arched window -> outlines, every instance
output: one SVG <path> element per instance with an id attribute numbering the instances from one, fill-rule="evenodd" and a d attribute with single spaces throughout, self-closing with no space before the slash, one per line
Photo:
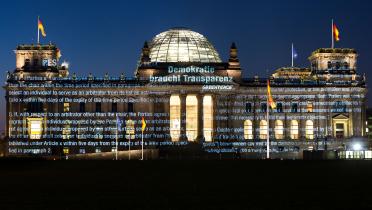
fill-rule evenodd
<path id="1" fill-rule="evenodd" d="M 196 96 L 194 95 L 188 95 L 186 98 L 186 134 L 187 138 L 189 141 L 193 141 L 196 140 L 198 131 L 198 101 Z"/>
<path id="2" fill-rule="evenodd" d="M 313 121 L 311 120 L 307 120 L 306 122 L 305 131 L 306 139 L 312 139 L 314 138 L 314 134 Z"/>
<path id="3" fill-rule="evenodd" d="M 253 139 L 253 125 L 251 120 L 245 120 L 244 123 L 244 139 Z"/>
<path id="4" fill-rule="evenodd" d="M 298 136 L 299 132 L 298 121 L 296 120 L 291 120 L 290 131 L 290 138 L 293 139 L 298 139 L 299 135 Z"/>
<path id="5" fill-rule="evenodd" d="M 283 121 L 281 120 L 276 120 L 275 123 L 275 139 L 283 139 L 284 137 L 284 132 Z"/>
<path id="6" fill-rule="evenodd" d="M 203 98 L 203 133 L 205 140 L 205 141 L 209 142 L 212 141 L 213 123 L 213 100 L 211 95 L 205 95 Z"/>
<path id="7" fill-rule="evenodd" d="M 172 95 L 170 98 L 170 134 L 172 141 L 178 141 L 180 136 L 181 118 L 181 101 L 179 95 Z"/>
<path id="8" fill-rule="evenodd" d="M 260 130 L 259 135 L 260 139 L 266 139 L 267 137 L 267 121 L 265 120 L 261 120 L 260 123 Z"/>

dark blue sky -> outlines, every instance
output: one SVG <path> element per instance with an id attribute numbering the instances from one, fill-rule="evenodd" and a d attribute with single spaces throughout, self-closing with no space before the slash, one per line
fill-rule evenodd
<path id="1" fill-rule="evenodd" d="M 206 1 L 200 0 L 158 1 L 154 0 L 144 1 L 115 1 L 111 0 L 99 1 L 41 1 L 33 0 L 15 1 L 1 2 L 0 13 L 0 71 L 0 80 L 4 81 L 6 71 L 15 69 L 15 57 L 13 51 L 18 44 L 35 43 L 37 32 L 37 15 L 41 17 L 47 34 L 47 38 L 41 39 L 42 43 L 56 42 L 62 52 L 62 60 L 70 61 L 70 72 L 75 72 L 79 75 L 86 75 L 90 72 L 103 76 L 106 71 L 111 75 L 118 75 L 122 72 L 129 76 L 133 75 L 144 41 L 169 28 L 177 26 L 182 26 L 190 28 L 206 36 L 215 46 L 223 60 L 227 60 L 229 47 L 232 41 L 236 42 L 245 77 L 251 77 L 255 75 L 265 76 L 266 70 L 272 71 L 279 67 L 290 65 L 290 46 L 293 41 L 299 57 L 294 63 L 298 66 L 305 67 L 309 66 L 307 58 L 313 50 L 322 47 L 329 47 L 331 43 L 330 25 L 333 17 L 340 30 L 341 40 L 335 47 L 355 48 L 360 54 L 358 62 L 358 72 L 372 75 L 369 69 L 372 65 L 372 2 L 365 0 L 334 0 L 320 0 L 304 1 L 298 0 L 222 1 L 214 0 Z M 4 119 L 5 109 L 5 101 L 0 99 L 0 117 Z M 0 124 L 3 131 L 3 119 Z M 3 90 L 0 97 L 4 96 Z"/>

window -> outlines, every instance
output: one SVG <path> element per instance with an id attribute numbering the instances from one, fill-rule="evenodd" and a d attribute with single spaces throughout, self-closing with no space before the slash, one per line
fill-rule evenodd
<path id="1" fill-rule="evenodd" d="M 266 112 L 267 110 L 267 104 L 265 103 L 261 103 L 261 112 Z"/>
<path id="2" fill-rule="evenodd" d="M 39 60 L 37 59 L 33 59 L 33 66 L 38 66 L 38 64 Z"/>
<path id="3" fill-rule="evenodd" d="M 306 123 L 305 130 L 305 134 L 307 139 L 314 139 L 314 134 L 313 121 L 311 120 L 307 120 Z"/>
<path id="4" fill-rule="evenodd" d="M 332 64 L 329 60 L 327 63 L 328 70 L 331 70 L 332 68 Z"/>
<path id="5" fill-rule="evenodd" d="M 186 134 L 187 138 L 189 141 L 193 141 L 196 139 L 198 131 L 198 110 L 197 105 L 198 107 L 198 101 L 196 96 L 194 95 L 188 95 L 186 98 Z"/>
<path id="6" fill-rule="evenodd" d="M 205 95 L 203 98 L 203 133 L 205 140 L 205 141 L 209 142 L 213 140 L 212 139 L 213 133 L 212 135 L 213 129 L 213 99 L 211 95 Z"/>
<path id="7" fill-rule="evenodd" d="M 65 148 L 67 147 L 63 148 L 63 153 L 66 155 L 70 154 L 69 153 L 69 148 Z"/>
<path id="8" fill-rule="evenodd" d="M 344 138 L 344 123 L 336 123 L 335 130 L 336 138 Z"/>
<path id="9" fill-rule="evenodd" d="M 346 62 L 344 62 L 344 69 L 348 70 L 349 68 L 349 64 Z"/>
<path id="10" fill-rule="evenodd" d="M 307 102 L 307 107 L 306 108 L 307 112 L 313 112 L 313 103 L 311 102 Z"/>
<path id="11" fill-rule="evenodd" d="M 170 98 L 170 134 L 172 141 L 178 141 L 180 136 L 181 120 L 181 101 L 179 95 L 172 95 Z"/>
<path id="12" fill-rule="evenodd" d="M 133 102 L 128 102 L 128 111 L 129 113 L 133 113 L 134 111 L 134 106 Z"/>
<path id="13" fill-rule="evenodd" d="M 112 112 L 115 112 L 116 114 L 117 110 L 117 103 L 113 103 L 110 105 L 112 105 L 111 109 L 112 107 Z"/>
<path id="14" fill-rule="evenodd" d="M 283 112 L 282 103 L 277 103 L 277 108 L 276 109 L 278 113 L 282 113 Z"/>
<path id="15" fill-rule="evenodd" d="M 245 120 L 244 123 L 244 139 L 253 139 L 253 128 L 252 121 L 250 120 Z"/>
<path id="16" fill-rule="evenodd" d="M 28 118 L 28 131 L 30 139 L 41 139 L 43 128 L 43 118 Z"/>
<path id="17" fill-rule="evenodd" d="M 259 138 L 262 139 L 266 139 L 267 137 L 267 127 L 268 129 L 267 125 L 267 121 L 265 120 L 261 120 L 260 123 L 260 129 Z"/>
<path id="18" fill-rule="evenodd" d="M 298 111 L 298 104 L 296 103 L 292 103 L 291 108 L 291 112 L 293 113 L 297 113 Z"/>
<path id="19" fill-rule="evenodd" d="M 62 139 L 70 139 L 71 135 L 71 128 L 69 122 L 67 123 L 69 124 L 64 125 L 64 126 L 62 130 Z"/>
<path id="20" fill-rule="evenodd" d="M 245 109 L 246 113 L 251 113 L 252 111 L 252 107 L 251 103 L 246 103 Z"/>
<path id="21" fill-rule="evenodd" d="M 135 132 L 134 121 L 130 119 L 126 121 L 126 139 L 134 139 L 135 137 Z"/>
<path id="22" fill-rule="evenodd" d="M 339 70 L 341 66 L 340 62 L 336 62 L 336 64 L 335 65 L 337 70 Z"/>
<path id="23" fill-rule="evenodd" d="M 28 67 L 30 66 L 30 59 L 25 59 L 25 65 L 23 66 Z"/>
<path id="24" fill-rule="evenodd" d="M 63 106 L 63 111 L 65 112 L 69 112 L 70 110 L 70 104 L 68 103 L 64 103 Z"/>
<path id="25" fill-rule="evenodd" d="M 275 123 L 275 139 L 283 139 L 284 137 L 284 130 L 283 121 L 281 120 L 276 120 Z"/>
<path id="26" fill-rule="evenodd" d="M 101 112 L 101 104 L 102 103 L 98 102 L 96 104 L 96 112 Z"/>
<path id="27" fill-rule="evenodd" d="M 299 137 L 299 132 L 298 121 L 296 120 L 291 120 L 290 131 L 290 138 L 293 139 L 298 139 Z"/>
<path id="28" fill-rule="evenodd" d="M 79 108 L 80 112 L 85 112 L 85 103 L 81 102 L 79 104 Z"/>

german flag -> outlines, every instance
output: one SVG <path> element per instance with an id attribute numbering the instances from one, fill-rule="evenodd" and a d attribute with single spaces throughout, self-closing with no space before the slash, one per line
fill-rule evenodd
<path id="1" fill-rule="evenodd" d="M 40 30 L 43 37 L 46 37 L 46 33 L 45 32 L 44 27 L 41 20 L 39 18 L 38 20 L 38 29 Z"/>
<path id="2" fill-rule="evenodd" d="M 336 25 L 337 24 L 333 24 L 333 34 L 335 41 L 339 41 L 340 39 L 339 34 L 339 30 Z"/>
<path id="3" fill-rule="evenodd" d="M 62 55 L 60 50 L 58 47 L 56 50 L 56 56 L 58 60 L 59 60 Z"/>
<path id="4" fill-rule="evenodd" d="M 273 99 L 271 93 L 270 82 L 271 81 L 267 80 L 267 89 L 268 105 L 273 109 L 277 108 L 276 107 L 276 104 Z"/>
<path id="5" fill-rule="evenodd" d="M 142 117 L 142 133 L 144 131 L 146 127 L 146 123 L 144 117 Z"/>

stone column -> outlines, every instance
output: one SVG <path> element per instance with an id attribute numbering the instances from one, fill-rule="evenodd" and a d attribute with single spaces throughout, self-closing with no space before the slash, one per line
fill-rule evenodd
<path id="1" fill-rule="evenodd" d="M 187 141 L 186 130 L 186 96 L 188 95 L 184 94 L 180 94 L 181 108 L 181 130 L 180 141 Z"/>
<path id="2" fill-rule="evenodd" d="M 203 120 L 203 97 L 204 95 L 199 94 L 198 96 L 197 94 L 198 105 L 197 103 L 198 111 L 198 132 L 197 141 L 202 142 L 204 142 L 203 127 L 204 127 Z"/>

